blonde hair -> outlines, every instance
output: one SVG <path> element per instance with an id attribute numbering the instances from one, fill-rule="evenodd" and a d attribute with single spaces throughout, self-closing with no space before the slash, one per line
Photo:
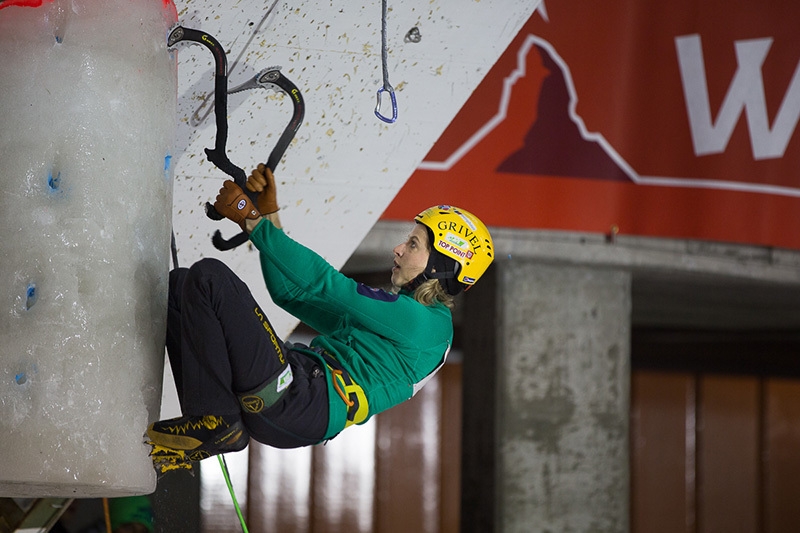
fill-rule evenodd
<path id="1" fill-rule="evenodd" d="M 426 306 L 430 306 L 436 303 L 441 303 L 450 309 L 453 309 L 455 304 L 454 297 L 446 292 L 437 279 L 429 279 L 416 288 L 413 293 L 415 300 L 420 303 Z"/>

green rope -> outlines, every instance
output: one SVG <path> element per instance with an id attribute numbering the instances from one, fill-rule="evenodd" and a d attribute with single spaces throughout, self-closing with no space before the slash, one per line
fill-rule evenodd
<path id="1" fill-rule="evenodd" d="M 239 505 L 234 492 L 225 460 L 221 453 L 218 457 L 221 468 L 228 488 L 244 533 L 249 533 Z"/>

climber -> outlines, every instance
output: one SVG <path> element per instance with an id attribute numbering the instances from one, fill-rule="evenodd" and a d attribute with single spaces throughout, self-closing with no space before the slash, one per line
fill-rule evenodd
<path id="1" fill-rule="evenodd" d="M 286 343 L 277 336 L 263 310 L 242 280 L 220 261 L 208 258 L 170 273 L 167 346 L 183 416 L 151 424 L 147 431 L 157 466 L 189 468 L 192 462 L 214 455 L 243 449 L 251 439 L 280 449 L 313 445 L 330 439 L 350 425 L 365 423 L 370 417 L 412 397 L 444 363 L 453 337 L 452 313 L 454 297 L 479 279 L 493 259 L 492 238 L 483 223 L 468 211 L 450 206 L 438 205 L 422 211 L 404 242 L 395 247 L 390 292 L 365 286 L 340 273 L 317 254 L 288 237 L 281 229 L 274 176 L 265 165 L 260 165 L 247 177 L 246 188 L 258 193 L 256 206 L 236 183 L 226 180 L 213 205 L 220 214 L 238 224 L 260 252 L 261 269 L 272 301 L 320 333 L 307 346 Z"/>

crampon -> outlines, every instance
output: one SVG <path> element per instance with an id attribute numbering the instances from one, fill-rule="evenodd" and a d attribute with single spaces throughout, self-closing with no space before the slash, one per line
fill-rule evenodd
<path id="1" fill-rule="evenodd" d="M 158 445 L 151 441 L 145 443 L 153 447 L 150 454 L 155 469 L 158 474 L 162 475 L 169 471 L 182 469 L 193 471 L 193 466 L 196 461 L 190 458 L 191 453 L 183 450 L 176 450 Z"/>
<path id="2" fill-rule="evenodd" d="M 221 416 L 206 415 L 208 416 L 185 416 L 156 422 L 150 425 L 145 435 L 146 443 L 152 446 L 151 457 L 155 467 L 161 474 L 174 469 L 192 469 L 192 464 L 218 454 L 243 450 L 249 442 L 249 436 L 241 419 L 237 415 Z"/>

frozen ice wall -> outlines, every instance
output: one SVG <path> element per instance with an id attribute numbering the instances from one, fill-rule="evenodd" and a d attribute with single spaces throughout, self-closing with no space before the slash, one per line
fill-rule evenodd
<path id="1" fill-rule="evenodd" d="M 0 13 L 0 353 L 0 496 L 108 496 L 152 492 L 156 479 L 142 437 L 148 423 L 157 417 L 161 390 L 172 199 L 172 155 L 176 110 L 176 60 L 166 48 L 166 33 L 177 18 L 171 0 L 55 0 L 38 7 L 5 7 Z"/>

